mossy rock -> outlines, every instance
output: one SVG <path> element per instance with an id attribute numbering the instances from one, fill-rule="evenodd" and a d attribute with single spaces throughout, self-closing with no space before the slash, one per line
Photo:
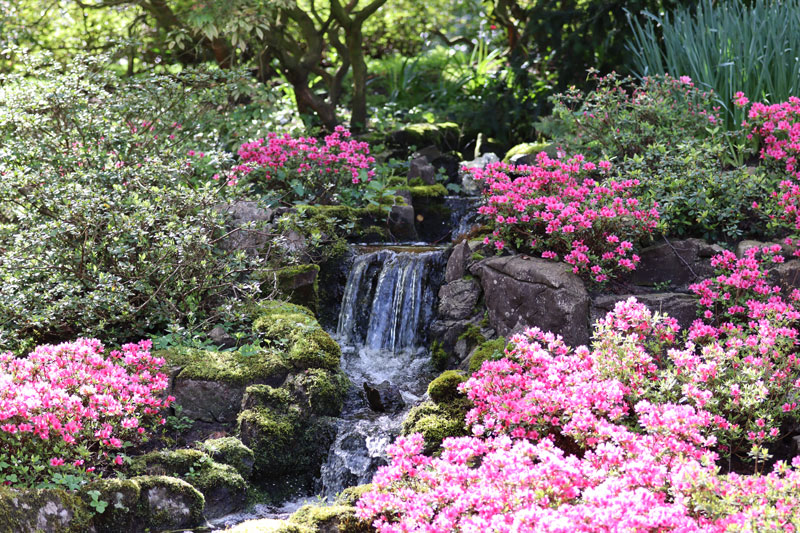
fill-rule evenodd
<path id="1" fill-rule="evenodd" d="M 179 449 L 152 452 L 134 459 L 131 468 L 135 473 L 149 475 L 167 475 L 180 478 L 189 483 L 204 495 L 205 503 L 205 515 L 210 518 L 229 514 L 243 507 L 246 501 L 247 486 L 243 477 L 232 466 L 218 463 L 203 451 L 196 449 Z"/>
<path id="2" fill-rule="evenodd" d="M 314 328 L 309 328 L 300 338 L 296 339 L 289 351 L 287 361 L 297 370 L 316 368 L 322 368 L 330 370 L 335 370 L 339 368 L 341 352 L 338 344 L 318 325 Z"/>
<path id="3" fill-rule="evenodd" d="M 319 292 L 318 279 L 320 269 L 319 265 L 313 264 L 304 264 L 285 267 L 273 273 L 268 273 L 267 275 L 274 275 L 276 279 L 278 289 L 290 302 L 306 306 L 313 311 L 317 311 L 319 302 L 318 297 Z"/>
<path id="4" fill-rule="evenodd" d="M 447 195 L 447 189 L 442 184 L 438 183 L 433 185 L 423 185 L 413 186 L 408 188 L 414 202 L 416 202 L 422 199 L 428 200 L 433 199 L 442 198 Z"/>
<path id="5" fill-rule="evenodd" d="M 140 511 L 141 486 L 136 482 L 131 480 L 115 479 L 104 479 L 91 482 L 81 489 L 81 493 L 87 505 L 91 500 L 90 492 L 97 491 L 101 494 L 97 499 L 108 504 L 103 512 L 94 515 L 93 524 L 97 533 L 112 533 L 142 530 Z"/>
<path id="6" fill-rule="evenodd" d="M 91 530 L 91 521 L 93 512 L 80 495 L 57 489 L 36 490 L 32 489 L 19 490 L 0 487 L 0 532 L 15 533 L 41 531 L 56 533 L 77 533 Z"/>
<path id="7" fill-rule="evenodd" d="M 184 380 L 188 379 L 204 381 L 211 381 L 233 385 L 243 386 L 248 384 L 268 381 L 271 376 L 284 376 L 276 380 L 282 381 L 290 367 L 285 354 L 274 348 L 264 348 L 254 355 L 244 354 L 240 350 L 226 351 L 205 350 L 183 347 L 175 347 L 157 352 L 158 356 L 167 360 L 167 366 L 181 368 L 176 378 Z"/>
<path id="8" fill-rule="evenodd" d="M 464 420 L 471 405 L 467 398 L 449 403 L 424 402 L 411 409 L 402 425 L 402 433 L 406 435 L 414 433 L 421 433 L 424 439 L 424 453 L 433 454 L 439 450 L 442 442 L 445 438 L 463 436 L 468 435 Z"/>
<path id="9" fill-rule="evenodd" d="M 307 407 L 311 414 L 326 416 L 337 416 L 341 411 L 346 393 L 350 383 L 347 377 L 341 372 L 334 372 L 322 369 L 308 369 L 292 376 L 287 381 L 287 385 L 292 391 L 296 399 L 303 407 Z"/>
<path id="10" fill-rule="evenodd" d="M 159 531 L 198 527 L 204 523 L 203 511 L 205 506 L 205 501 L 203 495 L 189 483 L 178 478 L 166 476 L 141 476 L 130 479 L 140 487 L 140 496 L 137 514 L 143 529 Z"/>
<path id="11" fill-rule="evenodd" d="M 372 530 L 368 523 L 358 520 L 355 514 L 355 507 L 335 504 L 336 505 L 320 506 L 306 505 L 297 510 L 283 527 L 276 530 L 281 533 L 309 532 L 318 533 L 365 533 Z"/>
<path id="12" fill-rule="evenodd" d="M 506 339 L 500 336 L 499 338 L 483 342 L 472 353 L 469 360 L 468 370 L 469 374 L 473 374 L 479 370 L 484 361 L 491 360 L 496 360 L 503 357 L 506 346 Z"/>
<path id="13" fill-rule="evenodd" d="M 245 480 L 251 478 L 254 461 L 254 455 L 253 451 L 242 443 L 241 440 L 235 437 L 221 437 L 223 438 L 210 439 L 198 444 L 198 447 L 205 452 L 216 462 L 232 466 Z"/>
<path id="14" fill-rule="evenodd" d="M 364 494 L 371 491 L 373 488 L 373 484 L 364 484 L 347 488 L 337 495 L 336 500 L 336 504 L 355 506 Z"/>
<path id="15" fill-rule="evenodd" d="M 460 127 L 456 124 L 451 122 L 443 122 L 431 124 L 427 123 L 410 124 L 401 129 L 391 133 L 389 137 L 389 144 L 399 147 L 406 148 L 414 147 L 421 148 L 432 145 L 434 145 L 443 150 L 458 149 L 458 143 L 461 133 Z"/>
<path id="16" fill-rule="evenodd" d="M 513 157 L 518 156 L 524 156 L 526 155 L 535 156 L 539 153 L 544 151 L 551 157 L 555 157 L 556 153 L 555 146 L 546 142 L 542 142 L 538 143 L 523 143 L 516 145 L 506 152 L 505 156 L 503 159 L 504 162 L 510 162 Z"/>
<path id="17" fill-rule="evenodd" d="M 278 340 L 293 336 L 295 331 L 301 326 L 312 327 L 316 324 L 316 320 L 311 310 L 306 307 L 286 302 L 272 300 L 258 303 L 252 330 L 266 338 L 272 340 Z"/>
<path id="18" fill-rule="evenodd" d="M 466 396 L 458 390 L 458 386 L 467 380 L 466 376 L 461 372 L 453 370 L 449 370 L 444 372 L 429 384 L 427 391 L 432 401 L 436 403 L 448 403 L 460 398 Z"/>
<path id="19" fill-rule="evenodd" d="M 250 386 L 245 390 L 245 394 L 242 403 L 243 410 L 258 408 L 268 408 L 280 412 L 286 412 L 292 404 L 294 400 L 292 393 L 285 387 L 273 387 L 268 385 L 258 384 Z"/>

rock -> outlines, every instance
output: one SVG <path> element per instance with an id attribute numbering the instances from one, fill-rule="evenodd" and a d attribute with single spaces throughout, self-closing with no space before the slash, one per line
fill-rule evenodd
<path id="1" fill-rule="evenodd" d="M 438 158 L 442 156 L 442 153 L 440 149 L 434 145 L 430 145 L 416 151 L 411 155 L 412 159 L 423 159 L 430 163 L 432 163 Z"/>
<path id="2" fill-rule="evenodd" d="M 442 319 L 449 320 L 460 320 L 465 319 L 474 314 L 476 305 L 479 299 L 481 293 L 481 289 L 478 283 L 473 280 L 459 279 L 442 286 L 439 291 L 439 302 L 438 307 L 439 315 Z"/>
<path id="3" fill-rule="evenodd" d="M 251 477 L 254 461 L 254 454 L 252 450 L 246 446 L 237 437 L 221 437 L 223 438 L 209 439 L 200 444 L 200 448 L 211 457 L 214 461 L 231 466 L 241 475 L 243 479 L 247 480 Z"/>
<path id="4" fill-rule="evenodd" d="M 271 281 L 275 281 L 279 290 L 290 302 L 305 306 L 312 310 L 316 310 L 318 306 L 318 278 L 320 270 L 319 265 L 313 264 L 302 264 L 284 267 L 273 273 L 268 273 L 266 278 L 258 278 L 271 286 Z M 263 285 L 262 286 L 262 294 L 264 294 Z"/>
<path id="5" fill-rule="evenodd" d="M 597 320 L 604 318 L 607 313 L 613 310 L 617 302 L 624 301 L 633 296 L 641 303 L 647 306 L 651 311 L 666 314 L 676 319 L 682 330 L 688 329 L 697 317 L 697 298 L 693 295 L 678 293 L 658 293 L 656 294 L 622 295 L 601 295 L 593 300 L 590 312 L 590 324 L 594 325 Z"/>
<path id="6" fill-rule="evenodd" d="M 358 533 L 372 530 L 369 524 L 356 518 L 356 507 L 347 505 L 336 504 L 322 506 L 306 505 L 297 510 L 277 533 Z"/>
<path id="7" fill-rule="evenodd" d="M 221 326 L 215 326 L 208 334 L 209 339 L 217 346 L 223 349 L 232 348 L 236 346 L 236 339 L 227 333 L 227 331 Z"/>
<path id="8" fill-rule="evenodd" d="M 415 214 L 414 207 L 410 205 L 394 205 L 390 211 L 387 223 L 391 234 L 397 241 L 415 242 L 419 240 L 415 224 Z"/>
<path id="9" fill-rule="evenodd" d="M 405 403 L 399 390 L 400 389 L 388 381 L 384 381 L 376 386 L 364 381 L 363 386 L 367 400 L 371 409 L 378 412 L 396 412 L 401 410 L 405 407 Z"/>
<path id="10" fill-rule="evenodd" d="M 493 153 L 486 153 L 471 161 L 462 161 L 460 165 L 459 175 L 461 179 L 462 190 L 465 195 L 479 195 L 482 190 L 482 185 L 474 180 L 472 174 L 462 169 L 467 168 L 484 168 L 489 164 L 499 162 L 499 157 Z"/>
<path id="11" fill-rule="evenodd" d="M 392 132 L 387 139 L 389 145 L 406 149 L 410 147 L 426 147 L 432 145 L 444 150 L 457 149 L 460 135 L 460 129 L 457 124 L 449 122 L 431 124 L 427 123 L 410 124 L 399 130 Z"/>
<path id="12" fill-rule="evenodd" d="M 256 252 L 261 250 L 271 239 L 265 230 L 274 216 L 273 210 L 259 206 L 258 202 L 250 201 L 237 201 L 230 204 L 220 206 L 216 208 L 230 219 L 229 229 L 233 231 L 222 241 L 221 246 L 227 250 L 246 250 Z"/>
<path id="13" fill-rule="evenodd" d="M 188 483 L 176 478 L 165 476 L 144 476 L 131 479 L 140 487 L 140 497 L 139 504 L 143 511 L 141 518 L 142 532 L 146 529 L 159 531 L 198 527 L 204 523 L 203 513 L 204 503 L 203 495 Z"/>
<path id="14" fill-rule="evenodd" d="M 640 253 L 641 261 L 630 275 L 630 281 L 637 285 L 648 286 L 659 284 L 666 284 L 673 289 L 685 290 L 690 284 L 714 275 L 714 270 L 710 262 L 711 257 L 723 251 L 723 247 L 712 245 L 701 239 L 687 239 L 662 243 L 646 248 Z"/>
<path id="15" fill-rule="evenodd" d="M 434 185 L 436 182 L 436 171 L 432 164 L 425 158 L 415 158 L 409 164 L 409 169 L 407 177 L 409 181 L 418 178 L 422 180 L 427 185 Z"/>
<path id="16" fill-rule="evenodd" d="M 454 153 L 448 153 L 436 158 L 431 161 L 432 164 L 437 171 L 442 171 L 448 178 L 448 183 L 458 183 L 458 176 L 459 164 L 461 157 L 453 154 Z"/>
<path id="17" fill-rule="evenodd" d="M 445 277 L 445 281 L 448 283 L 461 279 L 465 274 L 468 263 L 471 257 L 471 252 L 469 244 L 465 241 L 463 241 L 454 247 L 447 263 Z"/>
<path id="18" fill-rule="evenodd" d="M 738 258 L 742 258 L 747 250 L 754 248 L 757 248 L 770 245 L 772 243 L 767 243 L 759 241 L 753 240 L 744 240 L 737 244 L 735 253 Z"/>
<path id="19" fill-rule="evenodd" d="M 435 319 L 430 326 L 430 333 L 432 338 L 438 340 L 442 345 L 443 349 L 447 352 L 452 353 L 460 335 L 467 329 L 469 322 L 465 320 L 447 320 Z"/>
<path id="20" fill-rule="evenodd" d="M 800 289 L 800 259 L 793 259 L 774 266 L 768 270 L 769 281 L 774 284 L 778 285 L 788 291 L 795 289 Z"/>
<path id="21" fill-rule="evenodd" d="M 43 490 L 25 489 L 19 490 L 2 487 L 0 491 L 0 515 L 2 519 L 0 523 L 0 531 L 11 533 L 33 532 L 52 533 L 79 531 L 96 531 L 90 522 L 91 512 L 88 507 L 78 495 L 61 490 Z"/>
<path id="22" fill-rule="evenodd" d="M 504 157 L 502 161 L 516 165 L 532 165 L 536 163 L 536 158 L 539 153 L 543 151 L 548 153 L 551 158 L 556 156 L 555 146 L 548 143 L 522 143 L 510 148 Z"/>
<path id="23" fill-rule="evenodd" d="M 302 254 L 306 249 L 306 240 L 304 236 L 296 231 L 292 230 L 288 230 L 281 235 L 281 241 L 285 250 L 290 253 L 295 254 Z"/>
<path id="24" fill-rule="evenodd" d="M 589 296 L 580 278 L 571 272 L 567 265 L 546 260 L 518 255 L 486 259 L 472 266 L 471 272 L 481 278 L 485 304 L 488 310 L 490 324 L 498 334 L 505 337 L 529 327 L 536 327 L 562 336 L 567 344 L 574 346 L 588 343 L 589 337 L 588 319 L 589 309 Z"/>

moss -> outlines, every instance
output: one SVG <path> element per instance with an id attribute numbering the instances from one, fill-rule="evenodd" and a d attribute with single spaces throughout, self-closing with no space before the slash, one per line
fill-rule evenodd
<path id="1" fill-rule="evenodd" d="M 243 479 L 249 479 L 252 473 L 254 461 L 254 454 L 252 450 L 246 446 L 237 437 L 224 437 L 216 439 L 209 439 L 197 445 L 206 453 L 217 462 L 231 466 L 241 475 Z"/>
<path id="2" fill-rule="evenodd" d="M 500 336 L 499 338 L 484 342 L 479 345 L 470 358 L 468 370 L 470 374 L 477 372 L 480 368 L 483 362 L 487 360 L 493 360 L 501 358 L 503 356 L 506 345 L 506 339 Z"/>
<path id="3" fill-rule="evenodd" d="M 435 145 L 442 149 L 447 149 L 456 148 L 460 134 L 460 129 L 457 124 L 448 122 L 434 124 L 424 123 L 414 124 L 408 125 L 401 129 L 392 133 L 389 140 L 392 145 L 408 148 L 414 146 L 419 148 L 431 145 Z"/>
<path id="4" fill-rule="evenodd" d="M 166 476 L 142 476 L 131 479 L 140 486 L 139 515 L 146 527 L 156 530 L 170 529 L 200 525 L 204 522 L 203 513 L 205 502 L 203 495 L 189 483 L 178 478 Z M 162 491 L 171 504 L 161 508 L 154 508 L 154 495 Z M 180 504 L 187 505 L 188 516 L 176 521 L 173 513 L 175 506 Z M 182 501 L 177 501 L 178 497 Z"/>
<path id="5" fill-rule="evenodd" d="M 337 495 L 336 499 L 336 503 L 343 505 L 350 505 L 355 506 L 355 505 L 365 493 L 370 492 L 373 488 L 373 484 L 365 484 L 347 488 Z"/>
<path id="6" fill-rule="evenodd" d="M 408 182 L 407 178 L 400 176 L 392 176 L 387 181 L 387 185 L 390 187 L 403 187 L 407 186 L 409 182 Z"/>
<path id="7" fill-rule="evenodd" d="M 473 252 L 471 256 L 471 259 L 474 261 L 480 261 L 484 259 L 486 257 L 478 252 Z"/>
<path id="8" fill-rule="evenodd" d="M 504 162 L 510 162 L 512 157 L 520 155 L 535 155 L 543 151 L 547 152 L 551 157 L 555 157 L 555 147 L 549 143 L 543 142 L 539 143 L 522 143 L 513 147 L 508 151 L 503 159 Z"/>
<path id="9" fill-rule="evenodd" d="M 311 327 L 317 323 L 312 312 L 306 307 L 286 302 L 272 300 L 259 303 L 253 325 L 253 330 L 270 339 L 279 339 L 290 335 L 299 326 Z"/>
<path id="10" fill-rule="evenodd" d="M 467 340 L 467 341 L 478 345 L 486 341 L 485 337 L 482 335 L 480 327 L 473 324 L 468 324 L 466 328 L 462 334 L 458 338 L 458 340 Z"/>
<path id="11" fill-rule="evenodd" d="M 323 330 L 318 325 L 317 328 L 308 331 L 301 337 L 295 341 L 288 354 L 288 360 L 296 369 L 321 368 L 334 369 L 338 369 L 341 354 L 339 345 Z"/>
<path id="12" fill-rule="evenodd" d="M 441 198 L 447 195 L 447 189 L 442 184 L 438 183 L 433 185 L 424 185 L 408 187 L 413 200 L 426 199 Z"/>
<path id="13" fill-rule="evenodd" d="M 448 437 L 464 436 L 468 435 L 464 421 L 466 414 L 470 407 L 469 401 L 465 398 L 448 404 L 429 402 L 424 402 L 410 410 L 402 426 L 402 434 L 407 435 L 413 433 L 422 433 L 424 440 L 424 453 L 432 454 L 438 451 L 443 440 Z"/>
<path id="14" fill-rule="evenodd" d="M 114 533 L 135 530 L 134 525 L 140 522 L 142 510 L 139 505 L 141 494 L 141 487 L 136 481 L 117 479 L 106 479 L 95 481 L 83 487 L 81 493 L 87 505 L 91 498 L 89 492 L 97 490 L 100 494 L 98 500 L 108 503 L 103 513 L 95 515 L 93 524 L 97 533 Z"/>
<path id="15" fill-rule="evenodd" d="M 295 446 L 299 437 L 299 414 L 290 410 L 283 412 L 265 407 L 243 410 L 238 417 L 239 429 L 243 442 L 254 451 L 254 470 L 280 475 L 286 474 L 292 471 L 296 463 Z"/>
<path id="16" fill-rule="evenodd" d="M 135 475 L 176 475 L 181 476 L 197 465 L 207 460 L 212 460 L 207 454 L 200 450 L 194 449 L 178 449 L 176 450 L 163 450 L 151 452 L 141 456 L 133 458 L 130 466 L 131 472 Z"/>
<path id="17" fill-rule="evenodd" d="M 438 370 L 444 370 L 449 362 L 449 354 L 445 350 L 442 343 L 437 340 L 434 340 L 430 347 L 431 360 L 434 367 Z"/>
<path id="18" fill-rule="evenodd" d="M 285 267 L 274 273 L 277 279 L 277 286 L 279 290 L 290 302 L 306 306 L 312 310 L 318 309 L 319 299 L 319 292 L 318 277 L 320 269 L 319 265 L 313 264 L 303 264 Z"/>
<path id="19" fill-rule="evenodd" d="M 409 180 L 408 181 L 408 185 L 411 187 L 423 187 L 426 185 L 422 178 L 420 177 L 416 177 Z"/>
<path id="20" fill-rule="evenodd" d="M 80 495 L 57 489 L 37 490 L 32 489 L 16 490 L 0 487 L 0 527 L 9 532 L 39 531 L 44 524 L 47 531 L 63 533 L 82 532 L 90 529 L 93 513 L 84 500 Z"/>
<path id="21" fill-rule="evenodd" d="M 465 395 L 458 390 L 458 386 L 467 380 L 463 373 L 453 370 L 449 370 L 444 372 L 430 383 L 427 390 L 431 400 L 437 403 L 448 403 L 460 397 Z"/>
<path id="22" fill-rule="evenodd" d="M 306 505 L 297 510 L 290 518 L 287 526 L 296 525 L 300 527 L 300 531 L 338 531 L 342 533 L 357 533 L 371 531 L 368 523 L 358 520 L 355 515 L 355 507 L 347 505 L 335 504 L 327 506 L 320 506 Z"/>
<path id="23" fill-rule="evenodd" d="M 188 379 L 223 382 L 235 385 L 244 385 L 262 380 L 274 375 L 286 372 L 290 366 L 285 354 L 273 348 L 266 348 L 253 355 L 245 355 L 238 351 L 214 351 L 183 347 L 176 347 L 157 352 L 156 356 L 165 358 L 169 367 L 182 368 L 179 375 L 181 379 Z"/>
<path id="24" fill-rule="evenodd" d="M 242 404 L 245 409 L 257 407 L 265 407 L 282 412 L 287 410 L 293 400 L 290 391 L 282 387 L 278 388 L 262 384 L 248 386 L 245 392 Z"/>
<path id="25" fill-rule="evenodd" d="M 247 488 L 245 480 L 236 469 L 229 465 L 221 464 L 212 460 L 195 471 L 188 474 L 184 474 L 182 478 L 200 491 L 205 496 L 211 493 L 210 492 L 223 487 L 236 492 L 245 492 Z"/>
<path id="26" fill-rule="evenodd" d="M 338 416 L 341 411 L 349 385 L 349 379 L 341 372 L 333 372 L 321 369 L 309 369 L 292 377 L 289 384 L 298 400 L 308 407 L 313 414 L 328 416 Z"/>

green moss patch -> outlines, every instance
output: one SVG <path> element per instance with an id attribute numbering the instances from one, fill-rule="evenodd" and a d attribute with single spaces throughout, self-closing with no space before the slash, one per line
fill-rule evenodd
<path id="1" fill-rule="evenodd" d="M 254 454 L 252 450 L 246 446 L 237 437 L 225 437 L 216 439 L 210 439 L 198 444 L 199 448 L 210 456 L 214 461 L 231 466 L 246 480 L 251 477 L 254 461 Z"/>
<path id="2" fill-rule="evenodd" d="M 414 202 L 422 199 L 426 199 L 442 198 L 447 195 L 447 189 L 442 184 L 438 183 L 433 185 L 421 185 L 409 187 L 409 191 Z"/>
<path id="3" fill-rule="evenodd" d="M 449 370 L 444 372 L 430 383 L 427 390 L 431 400 L 437 403 L 448 403 L 465 396 L 458 389 L 459 385 L 467 380 L 462 372 L 453 370 Z"/>
<path id="4" fill-rule="evenodd" d="M 180 368 L 179 378 L 186 379 L 221 382 L 237 385 L 243 385 L 260 381 L 276 374 L 285 373 L 291 366 L 285 354 L 275 348 L 267 347 L 252 355 L 246 355 L 238 351 L 215 351 L 181 347 L 177 347 L 157 352 L 157 356 L 165 358 L 169 366 Z"/>
<path id="5" fill-rule="evenodd" d="M 503 357 L 506 346 L 506 338 L 500 337 L 480 344 L 473 353 L 469 362 L 468 373 L 473 374 L 479 370 L 484 361 L 489 360 L 496 360 Z"/>

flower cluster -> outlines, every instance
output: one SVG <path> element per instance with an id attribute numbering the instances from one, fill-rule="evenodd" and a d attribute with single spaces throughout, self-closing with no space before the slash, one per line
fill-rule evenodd
<path id="1" fill-rule="evenodd" d="M 790 466 L 780 462 L 769 475 L 742 476 L 732 473 L 723 475 L 715 464 L 721 451 L 732 453 L 738 438 L 754 445 L 756 465 L 767 457 L 758 445 L 776 438 L 781 416 L 798 408 L 788 401 L 800 386 L 800 368 L 794 355 L 797 331 L 789 325 L 798 318 L 793 306 L 766 282 L 763 262 L 780 262 L 777 248 L 750 250 L 741 260 L 726 252 L 713 259 L 720 275 L 693 287 L 706 314 L 691 327 L 684 345 L 679 346 L 676 320 L 652 312 L 632 298 L 620 304 L 596 325 L 594 347 L 567 348 L 560 337 L 534 329 L 512 337 L 504 359 L 486 362 L 462 387 L 475 406 L 466 417 L 474 436 L 446 439 L 440 458 L 423 456 L 421 435 L 400 438 L 390 450 L 392 461 L 375 475 L 373 489 L 358 502 L 358 513 L 383 533 L 449 531 L 546 532 L 649 531 L 797 531 L 800 526 L 800 457 Z"/>
<path id="2" fill-rule="evenodd" d="M 252 142 L 242 144 L 238 151 L 242 164 L 233 167 L 227 180 L 229 185 L 234 185 L 244 176 L 265 181 L 267 187 L 274 189 L 300 190 L 296 183 L 304 187 L 303 194 L 312 202 L 331 203 L 338 188 L 351 186 L 370 181 L 375 174 L 374 166 L 375 160 L 371 155 L 368 143 L 352 139 L 350 131 L 339 125 L 336 130 L 321 141 L 311 137 L 293 137 L 287 134 L 269 133 L 266 139 L 262 138 Z"/>
<path id="3" fill-rule="evenodd" d="M 105 469 L 122 464 L 124 447 L 145 437 L 150 429 L 163 422 L 159 412 L 171 403 L 172 397 L 164 398 L 162 393 L 168 388 L 168 377 L 159 371 L 165 360 L 150 355 L 151 341 L 142 341 L 105 354 L 103 345 L 96 339 L 80 339 L 74 342 L 39 346 L 25 358 L 16 358 L 9 352 L 0 356 L 0 479 L 7 484 L 29 486 L 50 482 L 55 473 L 71 473 L 82 477 L 101 474 Z"/>
<path id="4" fill-rule="evenodd" d="M 800 180 L 800 169 L 797 159 L 800 154 L 800 98 L 790 97 L 788 101 L 769 105 L 758 102 L 753 103 L 748 112 L 747 119 L 743 123 L 743 127 L 749 129 L 748 139 L 756 138 L 760 141 L 761 147 L 760 154 L 762 159 L 771 160 L 782 163 L 787 173 Z M 736 92 L 735 97 L 735 105 L 745 108 L 750 102 L 742 92 Z"/>
<path id="5" fill-rule="evenodd" d="M 656 206 L 643 206 L 631 191 L 638 185 L 638 180 L 597 180 L 592 177 L 598 174 L 600 179 L 609 173 L 611 165 L 607 160 L 594 164 L 579 154 L 567 160 L 551 159 L 543 152 L 537 156 L 537 165 L 510 165 L 503 163 L 490 164 L 484 169 L 469 169 L 475 179 L 483 182 L 485 202 L 478 211 L 488 219 L 494 230 L 492 239 L 486 238 L 501 250 L 509 243 L 520 249 L 529 249 L 551 259 L 562 259 L 573 267 L 573 271 L 599 282 L 606 281 L 616 270 L 633 271 L 640 259 L 633 251 L 634 244 L 655 228 L 659 217 Z"/>

